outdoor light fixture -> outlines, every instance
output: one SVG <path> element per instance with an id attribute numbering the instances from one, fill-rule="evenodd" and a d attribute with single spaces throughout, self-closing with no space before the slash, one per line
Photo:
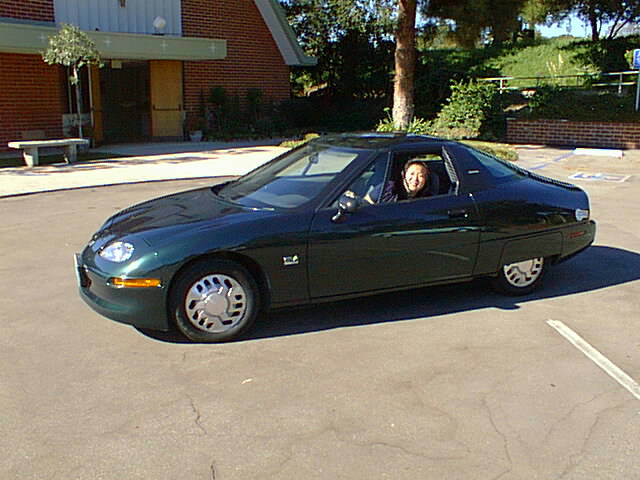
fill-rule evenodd
<path id="1" fill-rule="evenodd" d="M 166 26 L 167 23 L 165 19 L 161 16 L 157 16 L 154 20 L 153 22 L 153 26 L 157 34 L 164 34 L 164 30 Z"/>

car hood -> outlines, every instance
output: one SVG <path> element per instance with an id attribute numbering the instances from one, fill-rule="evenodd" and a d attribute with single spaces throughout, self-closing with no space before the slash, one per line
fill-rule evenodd
<path id="1" fill-rule="evenodd" d="M 198 228 L 198 224 L 204 223 L 209 226 L 232 223 L 245 220 L 249 217 L 254 218 L 262 212 L 224 201 L 214 194 L 210 186 L 198 189 L 182 192 L 158 198 L 135 205 L 117 213 L 105 222 L 99 234 L 103 236 L 108 233 L 113 237 L 137 234 L 142 234 L 146 238 L 157 237 L 157 234 L 168 229 L 174 230 L 189 227 Z"/>

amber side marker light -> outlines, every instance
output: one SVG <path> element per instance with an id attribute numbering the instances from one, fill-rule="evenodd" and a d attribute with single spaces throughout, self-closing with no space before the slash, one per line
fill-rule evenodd
<path id="1" fill-rule="evenodd" d="M 580 237 L 586 234 L 586 232 L 584 231 L 576 231 L 578 232 L 573 232 L 569 234 L 569 238 L 571 239 Z"/>
<path id="2" fill-rule="evenodd" d="M 116 277 L 109 278 L 109 284 L 115 287 L 126 288 L 145 288 L 160 287 L 161 283 L 160 279 L 149 278 L 139 279 L 128 279 Z"/>

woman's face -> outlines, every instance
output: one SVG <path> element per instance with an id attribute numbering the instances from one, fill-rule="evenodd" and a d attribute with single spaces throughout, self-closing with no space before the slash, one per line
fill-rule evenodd
<path id="1" fill-rule="evenodd" d="M 425 185 L 427 178 L 427 170 L 425 166 L 418 164 L 412 164 L 405 173 L 405 184 L 409 192 L 416 193 L 420 191 Z"/>

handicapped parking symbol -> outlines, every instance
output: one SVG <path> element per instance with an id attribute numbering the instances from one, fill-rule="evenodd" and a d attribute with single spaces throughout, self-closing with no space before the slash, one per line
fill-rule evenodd
<path id="1" fill-rule="evenodd" d="M 568 177 L 572 180 L 598 181 L 613 182 L 620 183 L 625 181 L 629 179 L 630 175 L 611 174 L 605 173 L 592 173 L 578 172 Z"/>

